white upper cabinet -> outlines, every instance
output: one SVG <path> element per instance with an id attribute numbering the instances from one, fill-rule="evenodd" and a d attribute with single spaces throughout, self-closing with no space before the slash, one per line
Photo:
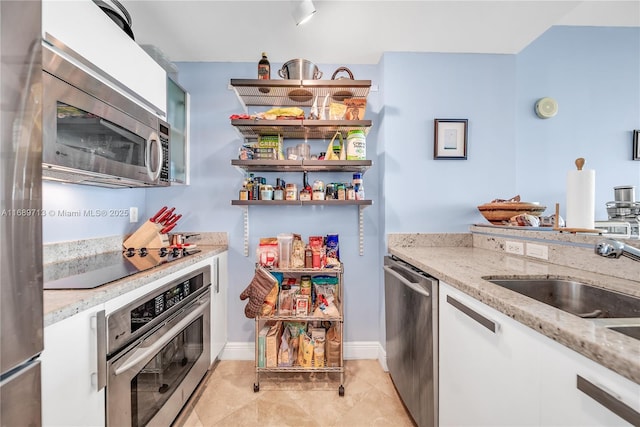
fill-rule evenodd
<path id="1" fill-rule="evenodd" d="M 166 119 L 167 91 L 167 75 L 165 70 L 158 64 L 91 0 L 43 0 L 42 11 L 42 33 L 44 40 L 51 43 L 53 38 L 92 64 L 108 77 L 96 75 L 101 80 L 113 86 L 119 85 L 128 89 L 140 97 L 142 101 L 126 93 L 126 95 L 144 107 Z M 135 37 L 135 21 L 133 27 Z"/>

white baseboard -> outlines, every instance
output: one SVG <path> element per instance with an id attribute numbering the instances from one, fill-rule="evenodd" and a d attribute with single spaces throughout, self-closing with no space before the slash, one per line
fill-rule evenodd
<path id="1" fill-rule="evenodd" d="M 345 360 L 367 360 L 374 359 L 378 360 L 382 368 L 386 371 L 388 371 L 386 363 L 386 353 L 379 342 L 372 341 L 366 342 L 359 341 L 355 342 L 344 342 L 344 356 Z M 220 356 L 220 360 L 254 360 L 255 356 L 255 346 L 254 342 L 227 342 Z"/>

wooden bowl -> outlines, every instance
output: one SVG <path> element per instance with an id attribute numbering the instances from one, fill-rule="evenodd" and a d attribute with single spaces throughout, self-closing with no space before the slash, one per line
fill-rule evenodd
<path id="1" fill-rule="evenodd" d="M 546 206 L 524 202 L 493 202 L 477 206 L 480 212 L 490 223 L 497 225 L 503 225 L 504 223 L 508 223 L 511 217 L 522 214 L 529 214 L 535 216 L 539 216 L 546 210 Z"/>

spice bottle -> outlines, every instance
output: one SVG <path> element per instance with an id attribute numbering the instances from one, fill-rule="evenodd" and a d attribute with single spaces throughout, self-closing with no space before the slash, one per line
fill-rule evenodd
<path id="1" fill-rule="evenodd" d="M 360 173 L 354 173 L 353 176 L 353 183 L 355 195 L 355 199 L 358 200 L 364 200 L 365 198 L 364 187 L 363 183 L 362 174 Z"/>
<path id="2" fill-rule="evenodd" d="M 270 78 L 270 62 L 268 61 L 266 52 L 262 52 L 262 57 L 259 62 L 258 65 L 258 79 L 269 80 Z"/>

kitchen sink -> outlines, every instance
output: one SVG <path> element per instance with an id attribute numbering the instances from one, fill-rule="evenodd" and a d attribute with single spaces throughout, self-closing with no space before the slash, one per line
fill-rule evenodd
<path id="1" fill-rule="evenodd" d="M 612 330 L 623 334 L 636 339 L 640 341 L 640 325 L 627 325 L 623 326 L 607 326 L 607 328 Z"/>
<path id="2" fill-rule="evenodd" d="M 640 318 L 640 298 L 566 279 L 532 279 L 528 278 L 504 279 L 487 277 L 486 280 L 500 286 L 582 318 Z M 635 326 L 631 333 L 638 334 L 640 326 Z M 628 326 L 619 326 L 619 328 L 631 328 Z M 618 331 L 626 334 L 628 332 Z"/>

